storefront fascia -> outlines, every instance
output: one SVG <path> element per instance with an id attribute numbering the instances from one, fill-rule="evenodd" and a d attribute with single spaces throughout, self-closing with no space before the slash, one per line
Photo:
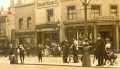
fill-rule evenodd
<path id="1" fill-rule="evenodd" d="M 52 42 L 59 42 L 59 26 L 58 28 L 57 24 L 44 24 L 42 25 L 37 25 L 36 29 L 37 33 L 37 44 L 41 43 L 44 44 L 45 44 L 46 40 L 50 40 Z"/>
<path id="2" fill-rule="evenodd" d="M 24 44 L 25 47 L 34 47 L 35 45 L 35 32 L 16 32 L 16 42 L 17 46 L 19 44 Z"/>
<path id="3" fill-rule="evenodd" d="M 116 20 L 112 19 L 114 20 L 108 19 L 107 20 L 103 19 L 105 20 L 100 20 L 96 22 L 96 27 L 97 31 L 96 31 L 98 35 L 99 33 L 102 34 L 102 35 L 104 39 L 106 38 L 110 38 L 112 42 L 112 46 L 113 45 L 112 47 L 116 50 L 114 51 L 119 52 L 119 47 L 120 49 L 119 44 L 120 46 L 119 38 L 120 40 L 119 34 L 120 36 L 119 29 L 120 31 L 119 26 L 119 20 Z M 105 35 L 105 33 L 106 33 L 106 34 Z M 96 37 L 97 37 L 97 36 L 96 35 Z"/>
<path id="4" fill-rule="evenodd" d="M 85 30 L 84 26 L 85 26 L 84 22 L 73 22 L 75 23 L 68 22 L 70 23 L 65 23 L 65 33 L 68 40 L 73 40 L 73 38 L 77 39 L 78 40 L 82 40 L 84 36 L 84 32 Z M 88 24 L 88 34 L 89 36 L 87 37 L 91 40 L 93 40 L 93 33 L 92 28 L 93 30 L 92 23 L 90 21 Z"/>

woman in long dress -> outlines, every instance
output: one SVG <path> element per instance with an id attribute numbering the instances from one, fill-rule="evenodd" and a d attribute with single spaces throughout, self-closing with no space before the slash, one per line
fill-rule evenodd
<path id="1" fill-rule="evenodd" d="M 88 41 L 89 40 L 84 40 L 83 43 L 83 51 L 82 62 L 82 66 L 85 67 L 90 67 L 91 65 L 90 52 L 90 47 Z"/>

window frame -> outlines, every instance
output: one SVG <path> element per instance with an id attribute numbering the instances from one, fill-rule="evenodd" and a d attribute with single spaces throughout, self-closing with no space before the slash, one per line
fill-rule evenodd
<path id="1" fill-rule="evenodd" d="M 110 5 L 110 9 L 109 7 L 110 11 L 110 15 L 117 16 L 118 16 L 118 6 L 116 5 Z"/>
<path id="2" fill-rule="evenodd" d="M 70 20 L 75 20 L 77 17 L 76 13 L 77 15 L 76 6 L 74 5 L 69 5 L 71 6 L 67 6 L 67 19 Z"/>
<path id="3" fill-rule="evenodd" d="M 30 27 L 31 22 L 32 24 L 32 17 L 30 16 L 28 17 L 27 18 L 27 29 L 31 28 Z"/>
<path id="4" fill-rule="evenodd" d="M 23 17 L 19 18 L 19 29 L 22 29 L 23 22 L 23 18 L 21 18 Z"/>
<path id="5" fill-rule="evenodd" d="M 93 4 L 92 6 L 91 4 L 91 13 L 95 16 L 101 16 L 102 12 L 101 11 L 101 5 L 97 4 Z"/>
<path id="6" fill-rule="evenodd" d="M 50 18 L 54 17 L 54 9 L 52 8 L 50 8 L 46 10 L 47 14 L 47 21 L 50 22 L 53 20 Z"/>

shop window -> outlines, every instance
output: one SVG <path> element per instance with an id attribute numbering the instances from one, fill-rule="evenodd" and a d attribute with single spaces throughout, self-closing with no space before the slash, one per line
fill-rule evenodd
<path id="1" fill-rule="evenodd" d="M 47 19 L 49 22 L 54 21 L 54 12 L 53 8 L 51 9 L 47 9 Z"/>
<path id="2" fill-rule="evenodd" d="M 110 8 L 110 15 L 115 16 L 119 15 L 118 14 L 118 9 L 117 5 L 111 5 Z"/>
<path id="3" fill-rule="evenodd" d="M 91 14 L 95 16 L 100 16 L 101 14 L 101 6 L 99 5 L 91 5 Z"/>
<path id="4" fill-rule="evenodd" d="M 31 22 L 32 18 L 31 17 L 27 17 L 27 29 L 31 28 L 30 27 Z"/>
<path id="5" fill-rule="evenodd" d="M 75 6 L 68 6 L 67 9 L 67 18 L 68 20 L 72 20 L 76 19 L 76 11 Z"/>
<path id="6" fill-rule="evenodd" d="M 23 22 L 23 18 L 19 18 L 19 29 L 22 29 Z"/>

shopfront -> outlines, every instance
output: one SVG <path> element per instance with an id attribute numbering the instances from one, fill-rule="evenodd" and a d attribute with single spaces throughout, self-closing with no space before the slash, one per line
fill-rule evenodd
<path id="1" fill-rule="evenodd" d="M 45 44 L 47 42 L 51 42 L 49 43 L 54 42 L 59 42 L 59 26 L 58 28 L 57 24 L 45 24 L 43 25 L 39 25 L 36 27 L 37 31 L 37 44 L 42 43 L 40 44 Z"/>
<path id="2" fill-rule="evenodd" d="M 104 39 L 109 38 L 111 40 L 112 46 L 113 48 L 117 48 L 115 47 L 116 45 L 116 37 L 115 26 L 113 25 L 100 25 L 98 26 L 97 27 L 97 34 L 100 34 L 103 39 L 106 40 Z"/>
<path id="3" fill-rule="evenodd" d="M 120 35 L 119 30 L 119 24 L 118 20 L 106 19 L 96 22 L 96 33 L 101 35 L 104 40 L 107 38 L 109 38 L 110 39 L 112 44 L 112 48 L 116 50 L 116 52 L 119 52 L 119 47 L 120 49 L 119 44 L 120 46 L 119 37 L 119 33 Z M 97 36 L 96 35 L 96 37 L 97 37 Z"/>
<path id="4" fill-rule="evenodd" d="M 7 37 L 3 36 L 0 36 L 0 48 L 8 48 L 8 41 Z"/>
<path id="5" fill-rule="evenodd" d="M 88 29 L 87 27 L 88 31 L 88 36 L 89 40 L 93 40 L 91 41 L 95 42 L 98 34 L 100 34 L 103 39 L 106 40 L 104 39 L 109 38 L 110 39 L 112 44 L 112 49 L 113 47 L 116 51 L 117 52 L 118 52 L 120 47 L 119 48 L 120 43 L 119 38 L 120 40 L 120 35 L 119 37 L 120 32 L 119 29 L 120 31 L 119 26 L 119 22 L 116 20 L 117 21 L 113 20 L 107 19 L 109 20 L 102 20 L 104 21 L 100 20 L 102 21 L 90 22 L 88 24 Z M 78 40 L 82 40 L 80 39 L 84 38 L 84 30 L 85 32 L 84 27 L 84 23 L 82 26 L 82 23 L 71 23 L 73 24 L 67 23 L 69 24 L 65 24 L 65 33 L 68 40 L 73 40 L 73 38 L 77 39 Z"/>
<path id="6" fill-rule="evenodd" d="M 24 47 L 28 48 L 35 47 L 35 32 L 16 32 L 16 44 L 18 45 L 19 44 L 23 44 L 24 46 Z"/>
<path id="7" fill-rule="evenodd" d="M 69 25 L 71 24 L 65 25 L 65 32 L 67 39 L 71 41 L 71 40 L 75 39 L 80 40 L 84 39 L 85 36 L 84 35 L 85 29 L 84 24 L 79 25 L 81 24 L 79 23 L 80 24 L 76 24 L 72 23 L 74 24 Z M 89 25 L 87 29 L 88 33 L 88 38 L 89 40 L 93 40 L 93 29 L 92 25 Z"/>

